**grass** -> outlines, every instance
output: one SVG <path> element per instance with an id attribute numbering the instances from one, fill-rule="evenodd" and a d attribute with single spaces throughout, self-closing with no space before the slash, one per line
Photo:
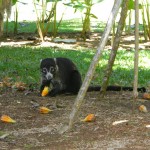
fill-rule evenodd
<path id="1" fill-rule="evenodd" d="M 61 32 L 78 32 L 82 31 L 82 20 L 80 19 L 72 19 L 70 20 L 63 20 L 60 25 L 58 29 L 59 34 Z M 25 21 L 25 22 L 18 22 L 18 33 L 35 33 L 36 29 L 36 22 L 29 22 Z M 105 24 L 106 23 L 99 22 L 93 21 L 95 22 L 91 22 L 91 30 L 93 31 L 100 32 L 104 30 Z M 8 28 L 8 33 L 13 33 L 14 29 L 14 21 L 10 22 L 9 21 Z M 4 32 L 6 32 L 6 23 L 4 23 Z M 52 27 L 50 25 L 49 32 L 51 32 Z M 23 23 L 24 25 L 25 26 L 20 25 Z"/>
<path id="2" fill-rule="evenodd" d="M 82 50 L 78 51 L 70 50 L 62 50 L 49 48 L 45 48 L 17 47 L 0 47 L 0 81 L 5 77 L 11 77 L 15 81 L 22 81 L 28 84 L 33 83 L 40 83 L 40 72 L 39 70 L 40 60 L 47 57 L 67 57 L 73 60 L 73 61 L 77 66 L 81 73 L 83 79 L 89 67 L 91 61 L 94 55 L 94 51 L 91 50 L 87 51 Z M 120 50 L 118 53 L 115 63 L 110 81 L 110 85 L 114 85 L 133 86 L 133 66 L 134 52 L 132 51 Z M 140 51 L 139 72 L 139 86 L 146 86 L 149 81 L 150 55 L 150 51 Z M 104 51 L 103 56 L 97 67 L 91 84 L 101 84 L 104 75 L 104 71 L 106 67 L 108 60 L 110 51 Z M 59 32 L 78 32 L 82 30 L 82 21 L 78 19 L 74 19 L 70 20 L 63 20 L 59 28 Z M 25 22 L 25 26 L 18 25 L 18 32 L 21 33 L 25 32 L 26 33 L 35 33 L 36 26 L 36 22 Z M 105 23 L 97 22 L 92 22 L 91 27 L 92 31 L 100 32 L 104 30 Z M 14 22 L 10 22 L 8 28 L 8 33 L 13 32 Z"/>
<path id="3" fill-rule="evenodd" d="M 5 77 L 10 77 L 15 81 L 22 81 L 28 84 L 34 83 L 38 83 L 39 86 L 40 82 L 40 72 L 39 68 L 40 64 L 40 60 L 47 57 L 66 57 L 71 59 L 76 64 L 79 69 L 81 73 L 83 79 L 89 67 L 91 61 L 94 55 L 94 51 L 87 51 L 89 52 L 82 50 L 78 51 L 70 50 L 63 50 L 48 48 L 42 48 L 20 47 L 0 47 L 0 69 L 0 81 Z M 133 82 L 133 64 L 134 52 L 132 51 L 120 50 L 118 52 L 114 67 L 113 68 L 113 72 L 111 77 L 110 82 L 111 85 L 115 85 L 132 86 Z M 139 72 L 139 85 L 142 86 L 146 86 L 149 80 L 150 57 L 150 51 L 142 50 L 144 51 L 140 51 Z M 96 85 L 97 84 L 101 84 L 104 73 L 104 70 L 106 66 L 110 51 L 104 51 L 103 55 L 96 69 L 96 71 L 94 75 L 94 79 L 92 80 L 92 84 Z"/>

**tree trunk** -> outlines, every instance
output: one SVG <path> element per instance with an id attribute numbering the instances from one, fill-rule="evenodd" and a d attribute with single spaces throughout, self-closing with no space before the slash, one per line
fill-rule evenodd
<path id="1" fill-rule="evenodd" d="M 139 50 L 139 1 L 137 0 L 135 0 L 135 49 L 134 64 L 134 83 L 133 94 L 134 100 L 133 105 L 133 109 L 134 111 L 135 103 L 136 98 L 137 100 L 138 94 L 137 90 L 138 86 L 138 66 Z"/>
<path id="2" fill-rule="evenodd" d="M 106 91 L 108 84 L 110 76 L 112 72 L 112 69 L 115 59 L 119 45 L 121 36 L 124 28 L 125 21 L 127 16 L 128 7 L 129 3 L 129 0 L 123 0 L 121 14 L 117 29 L 117 30 L 114 40 L 110 56 L 108 63 L 108 66 L 107 66 L 103 80 L 103 81 L 100 93 L 101 95 L 101 97 L 103 97 Z"/>
<path id="3" fill-rule="evenodd" d="M 112 26 L 115 20 L 117 14 L 119 10 L 120 6 L 122 2 L 122 0 L 116 0 L 116 2 L 113 7 L 110 15 L 104 32 L 100 42 L 96 53 L 90 65 L 89 69 L 85 78 L 78 94 L 76 98 L 75 102 L 73 106 L 72 111 L 69 118 L 70 119 L 69 122 L 69 126 L 65 127 L 61 133 L 66 131 L 67 130 L 71 129 L 73 126 L 73 125 L 78 113 L 81 106 L 85 100 L 84 98 L 89 85 L 94 73 L 95 69 L 96 69 L 96 65 L 98 64 L 100 57 L 108 39 L 109 34 L 112 28 Z"/>
<path id="4" fill-rule="evenodd" d="M 7 16 L 9 17 L 11 12 L 11 0 L 0 0 L 0 38 L 3 34 L 3 22 L 5 10 L 7 12 Z"/>
<path id="5" fill-rule="evenodd" d="M 3 34 L 3 15 L 0 11 L 0 38 Z"/>

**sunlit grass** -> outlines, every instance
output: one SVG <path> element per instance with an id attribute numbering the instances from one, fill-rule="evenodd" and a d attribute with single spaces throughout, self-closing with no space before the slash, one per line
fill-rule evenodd
<path id="1" fill-rule="evenodd" d="M 69 20 L 63 20 L 58 28 L 58 32 L 81 32 L 82 30 L 82 20 L 80 19 L 73 19 Z M 18 22 L 18 33 L 35 33 L 36 31 L 36 22 L 29 22 L 25 21 L 27 22 Z M 106 23 L 99 22 L 94 21 L 94 23 L 91 22 L 91 31 L 95 31 L 99 32 L 104 30 L 105 24 Z M 14 21 L 12 21 L 8 23 L 8 33 L 13 33 L 14 31 Z M 4 32 L 6 32 L 6 23 L 4 23 Z M 49 32 L 53 31 L 52 30 L 52 26 L 49 27 Z M 46 26 L 46 23 L 45 24 Z"/>
<path id="2" fill-rule="evenodd" d="M 84 78 L 89 67 L 90 63 L 93 58 L 94 54 L 94 51 L 90 51 L 90 53 L 86 50 L 87 51 L 81 50 L 82 51 L 63 50 L 48 48 L 41 48 L 21 47 L 23 48 L 17 47 L 0 47 L 0 81 L 5 77 L 10 77 L 15 81 L 22 81 L 28 84 L 35 83 L 39 84 L 40 82 L 40 72 L 39 68 L 41 59 L 49 57 L 66 57 L 71 59 L 76 64 L 79 69 L 80 73 L 81 71 L 82 78 Z M 134 65 L 133 61 L 134 57 L 134 51 L 119 50 L 117 56 L 110 81 L 111 86 L 112 85 L 119 85 L 132 86 L 133 84 L 133 78 L 134 70 L 133 72 Z M 144 51 L 140 51 L 139 60 L 139 85 L 142 86 L 146 86 L 148 82 L 149 80 L 150 82 L 150 74 L 149 70 L 150 66 L 150 51 L 142 50 Z M 101 58 L 97 67 L 94 75 L 94 79 L 92 80 L 92 84 L 101 84 L 104 75 L 104 71 L 106 67 L 108 60 L 110 51 L 104 51 L 103 54 L 102 58 Z"/>

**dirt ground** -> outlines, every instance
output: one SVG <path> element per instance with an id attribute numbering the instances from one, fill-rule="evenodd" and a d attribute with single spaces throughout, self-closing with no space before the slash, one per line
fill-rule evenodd
<path id="1" fill-rule="evenodd" d="M 47 47 L 69 50 L 79 50 L 83 49 L 87 50 L 91 49 L 91 50 L 95 49 L 96 50 L 99 44 L 102 33 L 97 33 L 93 32 L 90 34 L 90 38 L 85 41 L 81 38 L 81 33 L 59 33 L 57 37 L 54 39 L 52 38 L 50 34 L 45 37 L 45 42 L 41 43 L 39 40 L 39 36 L 35 34 L 27 33 L 20 33 L 16 35 L 11 34 L 7 37 L 3 37 L 5 38 L 1 39 L 0 46 L 9 46 L 18 47 L 23 46 L 42 47 Z M 130 35 L 122 35 L 120 43 L 119 49 L 133 50 L 135 47 L 134 42 L 135 38 L 133 33 L 133 36 L 132 34 Z M 143 34 L 140 34 L 140 39 L 139 48 L 140 50 L 147 49 L 145 50 L 150 50 L 150 41 L 147 41 L 147 43 L 144 39 Z M 111 45 L 112 36 L 110 35 L 108 39 L 108 41 L 105 47 L 106 51 L 107 50 L 112 48 Z M 66 42 L 66 39 L 72 39 L 77 41 L 75 42 Z M 54 42 L 55 40 L 56 39 L 60 39 L 63 41 L 61 42 Z"/>
<path id="2" fill-rule="evenodd" d="M 68 124 L 70 112 L 71 112 L 76 96 L 62 95 L 53 98 L 47 97 L 40 97 L 36 91 L 26 95 L 26 92 L 14 92 L 10 91 L 6 91 L 0 95 L 0 115 L 4 114 L 8 115 L 16 121 L 16 123 L 5 123 L 0 120 L 0 150 L 21 150 L 26 149 L 57 150 L 62 149 L 66 150 L 81 149 L 92 149 L 96 150 L 99 149 L 106 150 L 121 149 L 126 150 L 130 149 L 141 150 L 146 150 L 150 149 L 150 128 L 147 128 L 146 125 L 150 125 L 150 113 L 145 113 L 139 112 L 138 107 L 143 103 L 147 108 L 150 112 L 150 101 L 146 100 L 140 99 L 136 102 L 134 114 L 132 112 L 132 104 L 133 104 L 131 92 L 107 92 L 105 98 L 99 98 L 99 92 L 88 92 L 85 98 L 86 102 L 82 107 L 74 127 L 72 131 L 62 134 L 60 132 L 64 125 Z M 92 113 L 96 115 L 96 120 L 92 122 L 82 122 L 81 119 L 84 119 L 87 115 Z M 42 114 L 38 111 L 40 106 L 46 106 L 54 111 L 47 114 Z M 119 124 L 113 125 L 113 121 L 128 120 L 128 122 Z M 54 107 L 57 99 L 58 108 Z"/>

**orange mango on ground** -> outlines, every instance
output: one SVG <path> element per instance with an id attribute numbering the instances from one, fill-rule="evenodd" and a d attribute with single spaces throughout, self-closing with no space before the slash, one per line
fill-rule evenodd
<path id="1" fill-rule="evenodd" d="M 46 114 L 52 111 L 53 110 L 51 110 L 46 107 L 43 106 L 39 108 L 40 113 L 45 114 Z"/>
<path id="2" fill-rule="evenodd" d="M 139 108 L 140 111 L 143 112 L 148 112 L 146 106 L 142 105 L 140 105 Z"/>
<path id="3" fill-rule="evenodd" d="M 41 95 L 44 97 L 44 96 L 48 95 L 49 89 L 48 87 L 44 87 L 44 88 Z"/>
<path id="4" fill-rule="evenodd" d="M 16 121 L 11 118 L 10 117 L 6 115 L 2 115 L 1 117 L 1 121 L 7 123 L 15 123 Z"/>
<path id="5" fill-rule="evenodd" d="M 144 99 L 146 99 L 150 100 L 150 93 L 144 93 L 143 96 Z"/>
<path id="6" fill-rule="evenodd" d="M 94 114 L 90 114 L 88 115 L 82 120 L 80 121 L 87 122 L 91 122 L 95 121 L 96 118 Z"/>

